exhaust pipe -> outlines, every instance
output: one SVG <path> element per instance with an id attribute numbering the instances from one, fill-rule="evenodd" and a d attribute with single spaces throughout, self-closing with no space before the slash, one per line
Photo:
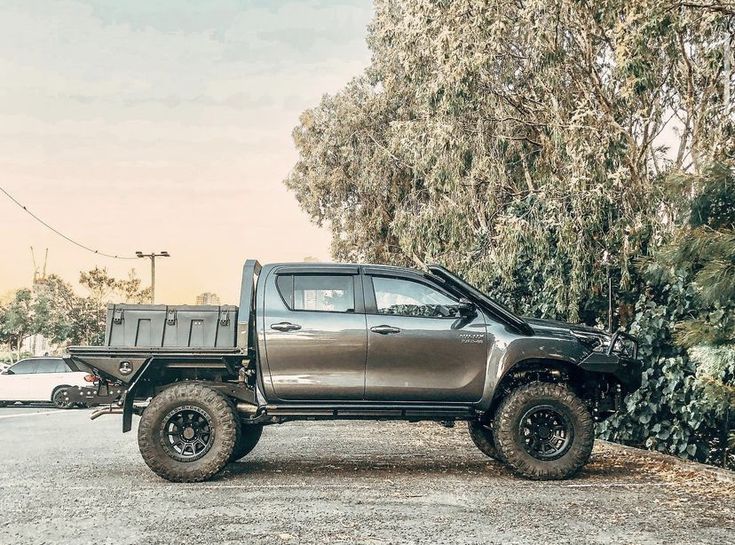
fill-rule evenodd
<path id="1" fill-rule="evenodd" d="M 242 402 L 236 403 L 236 408 L 238 412 L 247 414 L 251 415 L 255 415 L 258 410 L 258 406 L 248 403 Z"/>
<path id="2" fill-rule="evenodd" d="M 97 409 L 90 416 L 90 420 L 94 420 L 104 415 L 109 414 L 123 414 L 123 408 L 118 406 L 108 406 Z"/>

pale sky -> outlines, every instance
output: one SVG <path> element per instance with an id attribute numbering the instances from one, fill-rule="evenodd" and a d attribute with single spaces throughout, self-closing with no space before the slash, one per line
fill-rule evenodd
<path id="1" fill-rule="evenodd" d="M 157 303 L 193 303 L 198 292 L 214 291 L 227 303 L 237 303 L 242 261 L 251 256 L 264 262 L 301 260 L 308 255 L 329 260 L 329 232 L 310 223 L 282 182 L 297 158 L 290 134 L 303 110 L 317 104 L 323 93 L 334 93 L 365 68 L 371 58 L 364 40 L 373 9 L 369 0 L 278 1 L 88 0 L 60 1 L 4 0 L 0 9 L 0 184 L 38 215 L 72 238 L 105 252 L 133 255 L 135 251 L 169 250 L 173 258 L 158 261 Z M 49 247 L 48 270 L 77 285 L 79 272 L 101 265 L 121 277 L 133 266 L 147 285 L 149 262 L 104 259 L 72 246 L 46 229 L 0 194 L 0 294 L 30 284 L 33 272 L 30 245 L 40 254 Z"/>

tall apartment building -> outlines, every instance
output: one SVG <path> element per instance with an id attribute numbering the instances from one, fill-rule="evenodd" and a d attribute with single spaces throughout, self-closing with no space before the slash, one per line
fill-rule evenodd
<path id="1" fill-rule="evenodd" d="M 196 305 L 219 305 L 221 304 L 219 296 L 214 293 L 210 292 L 204 292 L 196 297 Z"/>

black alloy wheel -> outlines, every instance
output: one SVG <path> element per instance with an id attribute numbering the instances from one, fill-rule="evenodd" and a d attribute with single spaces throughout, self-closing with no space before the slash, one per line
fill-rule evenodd
<path id="1" fill-rule="evenodd" d="M 162 443 L 164 449 L 171 458 L 183 462 L 190 462 L 202 458 L 211 448 L 213 441 L 212 423 L 209 414 L 203 409 L 196 406 L 190 405 L 176 408 L 169 413 L 162 421 L 161 432 L 163 439 Z"/>
<path id="2" fill-rule="evenodd" d="M 546 461 L 555 460 L 563 456 L 571 446 L 574 436 L 574 431 L 565 415 L 550 405 L 539 405 L 528 410 L 521 419 L 519 426 L 519 433 L 524 441 L 523 446 L 527 453 L 537 459 Z"/>

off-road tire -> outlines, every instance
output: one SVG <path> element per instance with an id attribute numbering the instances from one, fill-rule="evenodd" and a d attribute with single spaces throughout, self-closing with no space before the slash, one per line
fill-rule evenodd
<path id="1" fill-rule="evenodd" d="M 193 383 L 178 383 L 156 395 L 142 414 L 138 430 L 138 441 L 141 454 L 145 462 L 151 470 L 164 479 L 174 482 L 201 482 L 209 479 L 225 467 L 234 450 L 238 436 L 239 420 L 231 402 L 223 395 L 217 391 L 201 384 Z M 169 455 L 165 449 L 164 419 L 179 407 L 194 407 L 204 411 L 210 419 L 211 446 L 201 458 L 191 461 L 180 461 Z"/>
<path id="2" fill-rule="evenodd" d="M 494 427 L 496 446 L 508 465 L 518 474 L 529 479 L 538 480 L 558 480 L 570 478 L 580 471 L 589 459 L 594 441 L 594 433 L 592 416 L 583 401 L 564 385 L 550 383 L 535 382 L 519 387 L 510 393 L 501 403 L 495 415 Z M 526 450 L 520 429 L 523 417 L 536 407 L 549 406 L 566 418 L 572 432 L 569 446 L 560 457 L 552 460 L 543 460 L 533 456 Z"/>
<path id="3" fill-rule="evenodd" d="M 496 447 L 492 430 L 489 427 L 488 423 L 477 420 L 468 421 L 469 434 L 473 442 L 482 453 L 491 458 L 501 461 L 503 461 Z"/>
<path id="4" fill-rule="evenodd" d="M 53 392 L 51 400 L 53 404 L 56 408 L 63 409 L 68 409 L 72 408 L 75 404 L 69 402 L 66 395 L 70 388 L 65 386 L 61 386 L 63 387 L 59 387 Z"/>
<path id="5" fill-rule="evenodd" d="M 263 426 L 258 424 L 241 424 L 240 431 L 235 448 L 229 462 L 234 462 L 241 459 L 252 451 L 258 443 L 262 434 Z"/>

